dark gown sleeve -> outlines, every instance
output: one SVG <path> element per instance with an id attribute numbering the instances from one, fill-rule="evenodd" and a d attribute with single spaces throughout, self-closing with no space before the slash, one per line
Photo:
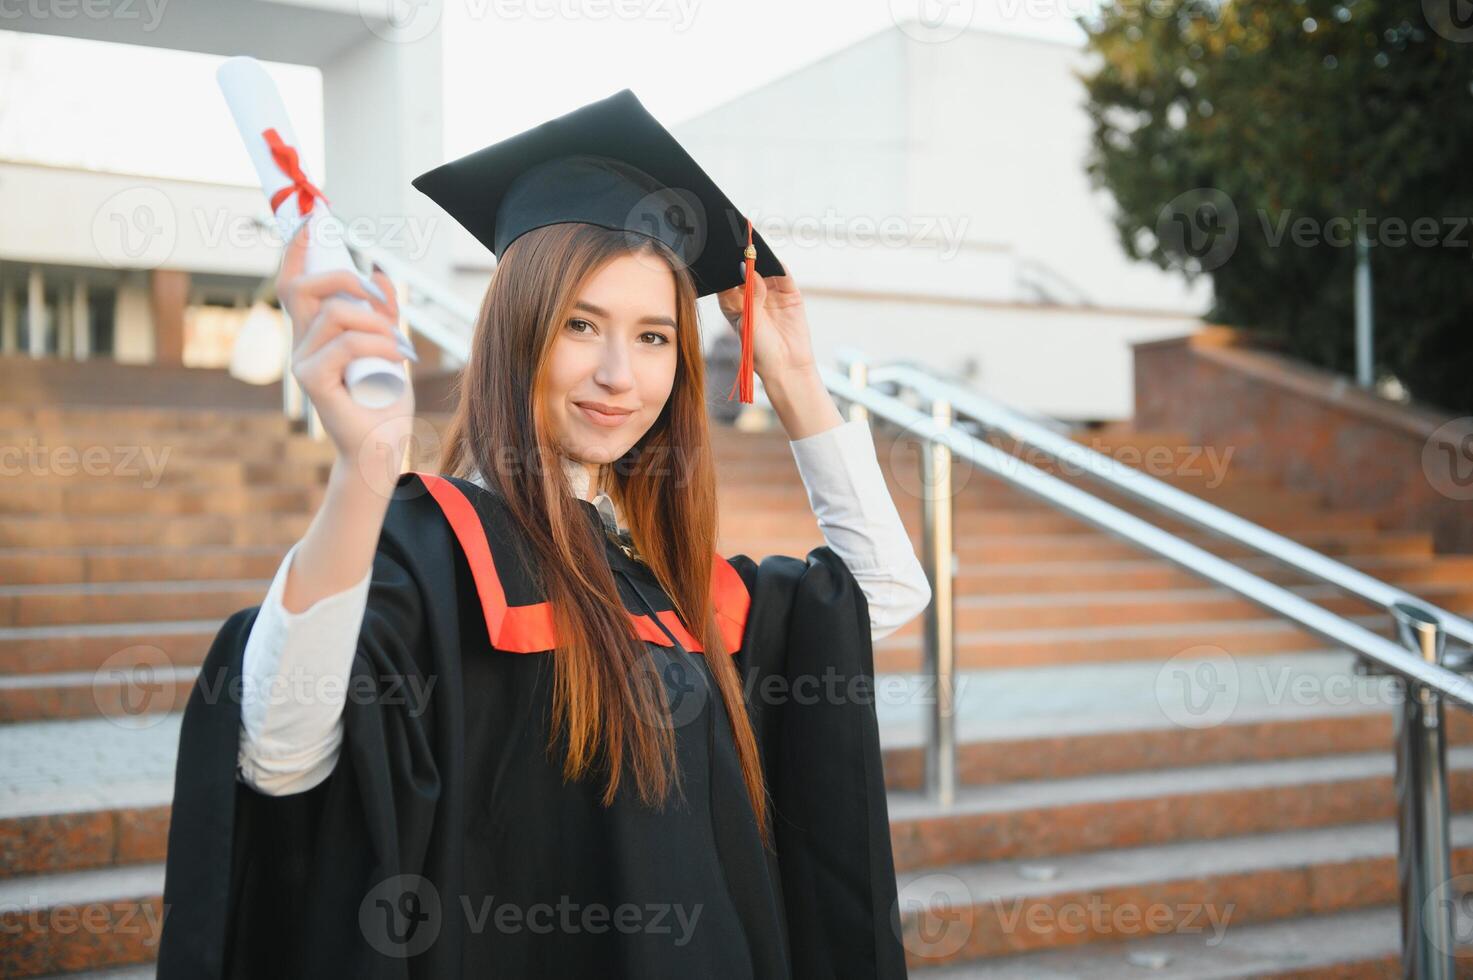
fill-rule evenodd
<path id="1" fill-rule="evenodd" d="M 164 923 L 156 975 L 163 980 L 340 976 L 402 978 L 451 974 L 445 963 L 459 964 L 459 950 L 453 938 L 421 953 L 375 918 L 374 893 L 405 906 L 429 898 L 405 894 L 421 888 L 422 876 L 453 888 L 459 836 L 450 822 L 459 820 L 456 743 L 450 736 L 459 719 L 457 649 L 456 590 L 445 530 L 427 495 L 391 501 L 373 564 L 371 583 L 346 697 L 342 750 L 331 776 L 308 791 L 280 796 L 264 795 L 237 777 L 242 653 L 260 606 L 240 610 L 226 620 L 212 643 L 182 718 L 164 889 Z"/>
<path id="2" fill-rule="evenodd" d="M 805 559 L 773 555 L 757 563 L 743 554 L 728 559 L 746 584 L 752 601 L 736 661 L 742 674 L 772 801 L 774 839 L 794 978 L 899 978 L 907 975 L 898 917 L 897 892 L 874 691 L 873 653 L 866 598 L 850 571 L 828 546 L 810 550 Z"/>

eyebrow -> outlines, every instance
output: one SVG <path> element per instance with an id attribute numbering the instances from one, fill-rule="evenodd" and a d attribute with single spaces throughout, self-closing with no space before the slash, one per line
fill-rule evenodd
<path id="1" fill-rule="evenodd" d="M 673 319 L 663 316 L 645 316 L 636 322 L 642 324 L 667 326 L 673 329 L 678 327 Z M 610 318 L 609 312 L 595 305 L 580 300 L 574 303 L 574 308 L 601 317 Z"/>

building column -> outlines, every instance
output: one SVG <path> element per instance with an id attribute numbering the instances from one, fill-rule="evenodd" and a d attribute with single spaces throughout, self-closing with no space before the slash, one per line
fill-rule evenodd
<path id="1" fill-rule="evenodd" d="M 45 357 L 45 311 L 44 280 L 41 268 L 33 265 L 29 270 L 27 296 L 28 352 L 32 358 Z"/>
<path id="2" fill-rule="evenodd" d="M 87 360 L 91 357 L 90 311 L 87 281 L 79 276 L 74 283 L 72 306 L 72 353 L 76 360 Z"/>
<path id="3" fill-rule="evenodd" d="M 154 363 L 162 365 L 182 366 L 184 319 L 190 285 L 190 276 L 187 271 L 170 269 L 153 269 L 150 274 L 150 302 L 155 334 Z"/>
<path id="4" fill-rule="evenodd" d="M 319 67 L 323 78 L 323 114 L 325 122 L 325 189 L 332 199 L 334 212 L 349 226 L 351 246 L 383 250 L 412 265 L 417 273 L 449 288 L 452 269 L 451 243 L 457 230 L 449 226 L 454 223 L 410 183 L 414 177 L 444 162 L 442 101 L 443 62 L 440 26 L 423 38 L 394 42 L 370 34 Z M 439 348 L 416 337 L 417 370 L 435 369 L 439 362 Z"/>

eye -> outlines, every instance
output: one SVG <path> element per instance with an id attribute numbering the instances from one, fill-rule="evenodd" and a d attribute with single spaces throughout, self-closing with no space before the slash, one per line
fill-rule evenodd
<path id="1" fill-rule="evenodd" d="M 582 324 L 592 329 L 594 328 L 594 324 L 584 319 L 576 318 L 568 321 L 568 326 L 571 328 L 578 324 Z M 585 331 L 578 330 L 574 330 L 575 333 L 582 333 Z"/>
<path id="2" fill-rule="evenodd" d="M 651 337 L 655 338 L 655 345 L 667 345 L 672 342 L 664 334 L 654 331 L 649 331 L 641 335 L 643 337 Z"/>

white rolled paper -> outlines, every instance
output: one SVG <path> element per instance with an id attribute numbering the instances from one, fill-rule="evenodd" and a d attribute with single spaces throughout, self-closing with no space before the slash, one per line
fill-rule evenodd
<path id="1" fill-rule="evenodd" d="M 241 56 L 228 59 L 217 70 L 217 80 L 269 202 L 277 193 L 292 186 L 292 178 L 279 167 L 263 134 L 273 128 L 287 147 L 299 148 L 296 135 L 274 82 L 255 58 Z M 354 359 L 346 368 L 344 382 L 355 402 L 369 408 L 383 408 L 399 399 L 408 381 L 401 364 L 374 356 Z M 344 242 L 342 226 L 319 197 L 309 209 L 309 238 L 305 259 L 305 273 L 314 274 L 337 269 L 359 273 Z M 296 192 L 288 193 L 273 213 L 286 242 L 303 222 Z M 370 305 L 355 296 L 344 297 L 364 305 Z"/>

